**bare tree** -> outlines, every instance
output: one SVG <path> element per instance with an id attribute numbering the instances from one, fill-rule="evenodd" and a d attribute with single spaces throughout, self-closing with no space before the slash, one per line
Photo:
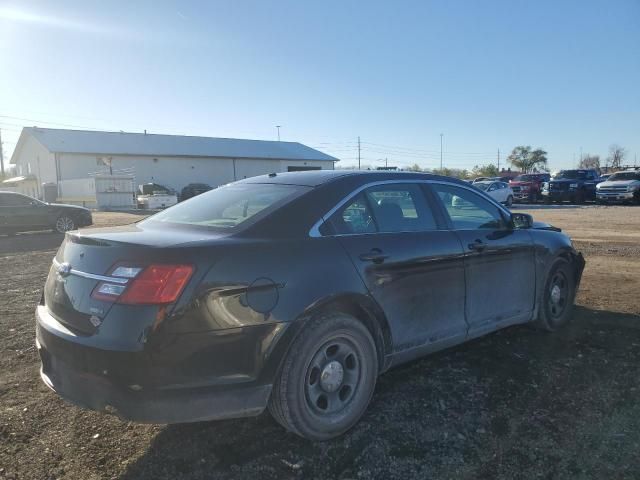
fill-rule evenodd
<path id="1" fill-rule="evenodd" d="M 594 155 L 586 154 L 579 163 L 578 168 L 585 169 L 594 169 L 599 170 L 600 166 L 600 155 Z"/>
<path id="2" fill-rule="evenodd" d="M 610 167 L 615 169 L 620 167 L 624 158 L 626 154 L 626 150 L 622 147 L 616 144 L 612 144 L 609 148 L 609 155 L 607 159 L 607 163 Z"/>

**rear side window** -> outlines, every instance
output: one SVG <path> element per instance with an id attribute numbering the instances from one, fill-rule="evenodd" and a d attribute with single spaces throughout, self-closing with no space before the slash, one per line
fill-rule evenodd
<path id="1" fill-rule="evenodd" d="M 427 204 L 423 193 L 419 186 L 414 184 L 388 184 L 369 188 L 365 191 L 372 208 L 379 232 L 423 231 L 436 229 L 436 223 L 433 215 Z"/>
<path id="2" fill-rule="evenodd" d="M 371 187 L 350 200 L 330 218 L 330 222 L 336 234 L 352 234 L 423 231 L 437 229 L 436 222 L 427 204 L 421 188 L 414 184 L 391 184 Z"/>
<path id="3" fill-rule="evenodd" d="M 269 184 L 230 184 L 202 194 L 178 204 L 144 220 L 142 224 L 150 223 L 173 224 L 187 225 L 225 230 L 240 226 L 244 223 L 260 218 L 309 190 L 309 187 L 291 185 Z"/>
<path id="4" fill-rule="evenodd" d="M 443 203 L 446 211 L 455 230 L 466 230 L 485 229 L 500 230 L 508 228 L 508 226 L 501 214 L 499 208 L 479 194 L 464 188 L 450 185 L 434 184 L 432 188 Z"/>
<path id="5" fill-rule="evenodd" d="M 0 206 L 26 206 L 34 204 L 32 198 L 17 194 L 0 194 Z"/>

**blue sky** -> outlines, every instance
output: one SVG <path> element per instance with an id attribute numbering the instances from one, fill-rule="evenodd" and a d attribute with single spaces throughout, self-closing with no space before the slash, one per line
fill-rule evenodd
<path id="1" fill-rule="evenodd" d="M 610 143 L 626 147 L 630 164 L 640 152 L 640 0 L 580 1 L 331 1 L 317 2 L 295 1 L 128 2 L 0 0 L 0 121 L 6 157 L 12 153 L 21 125 L 100 129 L 264 139 L 276 139 L 276 125 L 281 125 L 282 140 L 303 142 L 339 157 L 342 165 L 355 165 L 357 136 L 361 136 L 363 164 L 380 165 L 386 156 L 391 165 L 439 166 L 440 133 L 444 133 L 444 164 L 454 168 L 495 162 L 499 148 L 503 159 L 515 145 L 526 144 L 548 150 L 551 169 L 575 166 L 581 151 L 606 156 Z"/>

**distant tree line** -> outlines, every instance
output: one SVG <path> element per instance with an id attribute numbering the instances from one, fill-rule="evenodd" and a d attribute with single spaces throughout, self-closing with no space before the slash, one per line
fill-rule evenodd
<path id="1" fill-rule="evenodd" d="M 609 153 L 605 160 L 605 167 L 613 169 L 618 169 L 622 167 L 624 159 L 627 157 L 627 150 L 624 148 L 616 144 L 612 144 L 609 148 Z M 583 155 L 578 164 L 578 168 L 591 169 L 599 169 L 603 167 L 600 156 L 587 153 L 588 154 Z"/>
<path id="2" fill-rule="evenodd" d="M 506 161 L 518 172 L 527 173 L 537 172 L 546 169 L 548 163 L 547 152 L 540 148 L 534 149 L 530 146 L 515 146 Z M 424 169 L 416 163 L 405 169 L 409 171 L 424 172 L 464 179 L 470 179 L 480 177 L 498 177 L 501 173 L 498 167 L 492 163 L 484 165 L 476 165 L 471 169 L 446 168 Z M 606 159 L 606 166 L 615 169 L 620 169 L 627 154 L 627 150 L 618 145 L 614 144 L 609 147 L 609 153 Z M 578 168 L 599 170 L 602 166 L 600 156 L 586 153 L 579 162 Z"/>

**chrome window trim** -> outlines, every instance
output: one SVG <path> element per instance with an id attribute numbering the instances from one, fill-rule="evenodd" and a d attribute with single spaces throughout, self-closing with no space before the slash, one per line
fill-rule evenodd
<path id="1" fill-rule="evenodd" d="M 390 233 L 415 233 L 417 231 L 387 232 L 354 233 L 340 234 L 322 235 L 319 230 L 322 224 L 327 221 L 331 216 L 347 202 L 367 188 L 381 185 L 396 184 L 439 184 L 457 187 L 465 189 L 484 198 L 497 207 L 503 213 L 510 217 L 511 215 L 510 211 L 501 204 L 488 195 L 476 188 L 465 185 L 455 182 L 451 182 L 444 180 L 433 180 L 399 179 L 397 180 L 390 180 L 370 182 L 360 186 L 346 196 L 317 221 L 313 225 L 309 232 L 309 236 L 313 238 L 346 236 L 359 235 L 368 235 Z M 434 230 L 424 230 L 427 231 L 443 231 L 439 229 Z M 455 230 L 453 229 L 447 229 L 444 231 Z"/>
<path id="2" fill-rule="evenodd" d="M 126 278 L 116 277 L 94 274 L 90 273 L 71 268 L 68 273 L 69 275 L 73 275 L 84 278 L 93 280 L 122 285 L 126 285 L 130 279 Z M 53 262 L 53 266 L 58 270 L 58 266 L 63 265 L 54 258 Z"/>

